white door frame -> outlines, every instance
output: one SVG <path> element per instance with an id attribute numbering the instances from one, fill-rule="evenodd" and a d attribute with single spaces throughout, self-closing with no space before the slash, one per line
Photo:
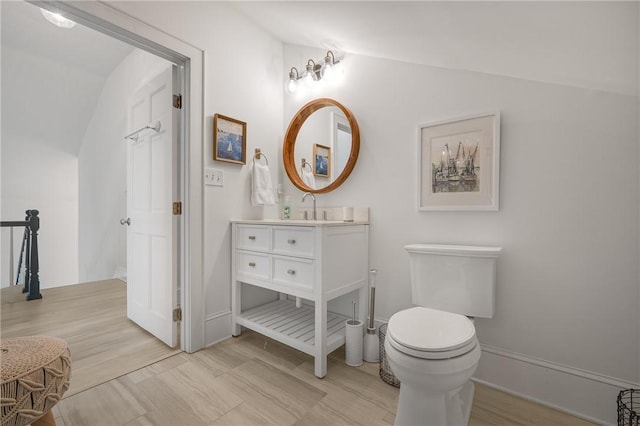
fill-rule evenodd
<path id="1" fill-rule="evenodd" d="M 204 51 L 177 39 L 150 26 L 103 3 L 98 2 L 28 1 L 39 7 L 63 11 L 70 18 L 79 23 L 175 63 L 183 69 L 183 108 L 179 165 L 179 190 L 183 204 L 183 212 L 181 224 L 179 228 L 179 242 L 178 277 L 180 281 L 180 301 L 183 312 L 181 327 L 181 350 L 191 353 L 204 348 L 204 299 L 203 276 L 203 184 L 202 176 L 203 164 L 203 125 Z"/>

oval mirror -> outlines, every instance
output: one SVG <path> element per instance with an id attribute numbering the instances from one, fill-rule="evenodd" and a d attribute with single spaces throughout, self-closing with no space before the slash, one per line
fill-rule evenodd
<path id="1" fill-rule="evenodd" d="M 283 161 L 286 172 L 293 185 L 302 191 L 316 193 L 324 193 L 329 192 L 337 188 L 347 179 L 354 167 L 358 156 L 360 143 L 359 127 L 351 111 L 335 100 L 328 98 L 319 98 L 311 101 L 302 107 L 296 114 L 291 121 L 286 132 L 283 149 Z"/>

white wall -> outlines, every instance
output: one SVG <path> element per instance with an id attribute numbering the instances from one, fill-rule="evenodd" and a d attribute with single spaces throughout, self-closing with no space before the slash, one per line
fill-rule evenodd
<path id="1" fill-rule="evenodd" d="M 475 321 L 480 343 L 506 352 L 570 367 L 571 373 L 580 370 L 617 381 L 640 382 L 639 354 L 640 303 L 639 298 L 639 166 L 638 97 L 568 87 L 471 72 L 442 69 L 348 54 L 343 62 L 346 69 L 344 84 L 312 95 L 333 97 L 351 109 L 359 123 L 362 143 L 358 163 L 348 181 L 336 191 L 318 197 L 319 206 L 355 205 L 371 207 L 370 262 L 378 271 L 377 310 L 379 319 L 388 319 L 393 313 L 410 305 L 409 273 L 404 244 L 421 242 L 504 246 L 499 262 L 495 318 Z M 417 207 L 417 125 L 432 121 L 491 111 L 502 112 L 500 212 L 418 212 Z M 305 63 L 308 58 L 322 58 L 323 50 L 285 45 L 285 68 Z M 482 364 L 477 376 L 494 384 L 511 388 L 532 398 L 545 399 L 524 386 L 520 389 L 501 377 L 484 375 Z M 594 406 L 607 406 L 608 412 L 580 412 L 603 421 L 615 421 L 615 392 Z M 285 96 L 284 126 L 308 97 Z M 517 382 L 527 383 L 527 375 L 516 369 Z M 551 397 L 553 389 L 547 388 L 548 402 L 563 405 Z M 590 408 L 566 406 L 562 408 L 577 411 Z M 591 395 L 579 395 L 592 405 Z M 286 191 L 297 193 L 289 184 Z"/>
<path id="2" fill-rule="evenodd" d="M 41 228 L 39 234 L 40 288 L 47 288 L 78 283 L 78 228 L 78 173 L 77 152 L 72 148 L 80 143 L 73 135 L 80 134 L 86 122 L 82 116 L 67 116 L 68 120 L 60 120 L 56 114 L 68 110 L 64 107 L 70 103 L 84 106 L 84 110 L 93 110 L 94 96 L 99 90 L 103 81 L 101 77 L 81 69 L 22 52 L 7 46 L 2 47 L 2 160 L 1 220 L 23 220 L 26 209 L 39 209 L 41 219 Z M 9 230 L 2 229 L 2 258 L 0 262 L 3 287 L 9 283 Z M 22 232 L 16 229 L 14 236 L 14 262 L 18 261 Z M 73 81 L 78 83 L 70 90 Z"/>
<path id="3" fill-rule="evenodd" d="M 56 149 L 43 140 L 27 140 L 3 135 L 2 158 L 3 183 L 1 205 L 2 220 L 24 221 L 26 209 L 37 209 L 41 218 L 38 236 L 39 271 L 40 289 L 78 283 L 77 241 L 78 199 L 77 195 L 78 163 L 76 156 Z M 2 228 L 2 288 L 15 281 L 24 228 L 14 228 L 14 278 L 9 278 L 9 238 L 10 228 Z M 20 274 L 20 283 L 24 282 L 24 262 Z"/>
<path id="4" fill-rule="evenodd" d="M 283 132 L 282 127 L 283 72 L 282 43 L 250 22 L 229 5 L 215 2 L 154 2 L 152 6 L 144 2 L 111 2 L 112 6 L 157 28 L 162 28 L 176 37 L 205 50 L 204 97 L 205 131 L 202 155 L 204 167 L 214 167 L 224 171 L 224 187 L 204 186 L 204 238 L 205 338 L 206 345 L 230 336 L 230 220 L 236 218 L 260 218 L 269 211 L 277 212 L 275 207 L 251 207 L 250 202 L 250 165 L 254 149 L 259 147 L 269 160 L 274 188 L 277 180 L 276 167 L 280 158 Z M 247 166 L 212 161 L 212 117 L 215 112 L 247 122 Z"/>
<path id="5" fill-rule="evenodd" d="M 166 61 L 137 48 L 121 62 L 108 77 L 104 85 L 94 112 L 82 141 L 79 156 L 79 274 L 81 282 L 86 282 L 112 278 L 120 271 L 126 270 L 126 228 L 119 223 L 120 218 L 126 217 L 126 142 L 123 137 L 128 133 L 127 124 L 127 105 L 129 97 L 142 85 L 171 64 Z"/>

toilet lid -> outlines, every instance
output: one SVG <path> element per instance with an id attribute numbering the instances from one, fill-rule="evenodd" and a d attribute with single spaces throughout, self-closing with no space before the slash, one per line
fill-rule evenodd
<path id="1" fill-rule="evenodd" d="M 405 347 L 418 351 L 438 352 L 451 351 L 468 345 L 475 339 L 475 329 L 471 320 L 463 315 L 421 307 L 415 307 L 397 313 L 392 316 L 388 324 L 387 333 L 392 336 L 395 342 Z"/>

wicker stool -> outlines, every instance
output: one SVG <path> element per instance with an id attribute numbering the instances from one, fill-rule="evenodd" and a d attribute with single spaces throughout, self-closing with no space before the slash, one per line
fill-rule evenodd
<path id="1" fill-rule="evenodd" d="M 64 340 L 52 337 L 40 336 L 30 336 L 4 340 L 0 342 L 1 402 L 1 426 L 46 425 L 56 425 L 50 410 L 62 397 L 68 388 L 71 369 L 70 353 L 67 344 Z"/>

